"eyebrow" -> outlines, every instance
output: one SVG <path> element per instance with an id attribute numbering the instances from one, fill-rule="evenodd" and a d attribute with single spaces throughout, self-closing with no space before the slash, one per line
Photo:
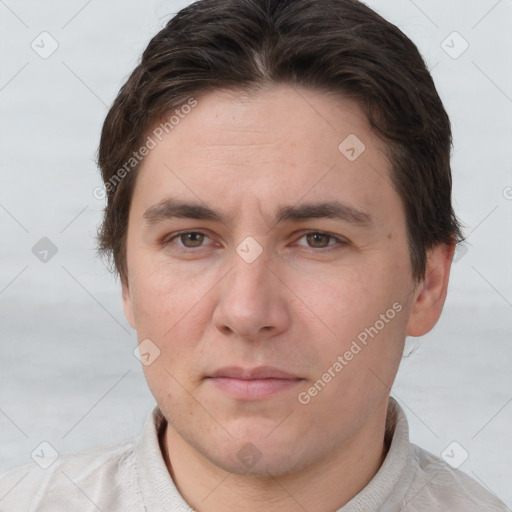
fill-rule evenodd
<path id="1" fill-rule="evenodd" d="M 275 223 L 282 223 L 288 221 L 302 221 L 310 219 L 336 219 L 362 227 L 369 228 L 374 226 L 374 220 L 369 213 L 338 201 L 330 201 L 326 202 L 304 203 L 296 205 L 283 206 L 277 209 L 274 216 Z M 187 202 L 177 199 L 168 198 L 147 209 L 143 216 L 147 224 L 151 226 L 163 221 L 175 218 L 183 218 L 214 221 L 225 223 L 229 220 L 222 212 L 201 203 Z"/>

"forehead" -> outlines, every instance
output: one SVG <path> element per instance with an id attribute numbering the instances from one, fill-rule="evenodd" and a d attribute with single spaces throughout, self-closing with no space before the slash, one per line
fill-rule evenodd
<path id="1" fill-rule="evenodd" d="M 389 165 L 382 142 L 372 133 L 364 114 L 355 102 L 306 89 L 282 85 L 272 87 L 257 94 L 220 90 L 196 96 L 197 104 L 169 133 L 164 133 L 143 161 L 135 189 L 134 200 L 143 200 L 141 207 L 149 208 L 165 199 L 166 194 L 205 203 L 217 210 L 250 207 L 252 197 L 258 197 L 258 210 L 269 204 L 269 212 L 259 212 L 270 217 L 278 204 L 296 204 L 301 201 L 338 200 L 363 210 L 385 209 L 398 200 L 389 177 Z M 154 137 L 155 126 L 147 134 Z"/>
<path id="2" fill-rule="evenodd" d="M 366 117 L 356 102 L 348 99 L 336 98 L 331 94 L 285 85 L 275 85 L 259 92 L 218 90 L 204 94 L 197 98 L 198 106 L 173 130 L 174 148 L 178 157 L 180 147 L 187 152 L 190 147 L 195 147 L 203 153 L 223 156 L 228 155 L 235 162 L 255 159 L 255 163 L 267 162 L 269 157 L 284 156 L 306 157 L 310 160 L 333 163 L 340 157 L 339 144 L 349 136 L 356 136 L 367 145 L 370 153 L 383 146 L 370 130 Z M 187 155 L 200 158 L 201 154 Z"/>

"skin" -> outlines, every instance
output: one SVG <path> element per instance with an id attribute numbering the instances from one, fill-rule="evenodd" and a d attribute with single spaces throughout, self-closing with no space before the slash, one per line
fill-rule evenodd
<path id="1" fill-rule="evenodd" d="M 420 284 L 412 280 L 404 212 L 398 195 L 390 184 L 390 168 L 382 142 L 373 134 L 362 111 L 354 102 L 311 90 L 278 85 L 254 95 L 223 91 L 210 92 L 198 97 L 198 106 L 146 156 L 138 175 L 130 210 L 127 243 L 128 279 L 122 291 L 126 319 L 137 332 L 139 342 L 148 338 L 162 351 L 152 364 L 143 367 L 147 382 L 168 424 L 161 440 L 165 461 L 180 492 L 193 508 L 201 512 L 226 510 L 265 511 L 332 511 L 344 505 L 370 482 L 386 456 L 384 437 L 389 393 L 399 365 L 406 336 L 421 336 L 434 328 L 444 306 L 454 246 L 440 245 L 429 253 L 426 277 Z M 223 366 L 255 367 L 272 365 L 304 379 L 292 387 L 261 400 L 235 399 L 205 377 Z M 369 213 L 375 222 L 370 228 L 337 219 L 315 218 L 276 224 L 272 216 L 279 206 L 337 200 Z M 402 309 L 307 405 L 298 400 L 349 348 L 360 332 L 376 323 L 398 301 Z M 225 222 L 170 217 L 150 225 L 143 217 L 147 209 L 170 197 L 203 203 L 226 214 Z M 355 134 L 367 147 L 360 157 L 351 163 L 337 147 L 349 134 Z M 250 235 L 264 251 L 250 264 L 235 249 Z M 250 468 L 236 454 L 247 444 L 262 457 Z M 200 234 L 169 239 L 186 229 Z"/>

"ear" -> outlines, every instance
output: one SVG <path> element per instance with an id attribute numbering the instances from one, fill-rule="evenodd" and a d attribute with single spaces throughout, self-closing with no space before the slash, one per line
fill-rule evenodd
<path id="1" fill-rule="evenodd" d="M 435 325 L 440 317 L 446 299 L 451 265 L 455 248 L 455 244 L 450 245 L 442 243 L 436 246 L 428 252 L 427 257 L 426 273 L 423 281 L 417 285 L 407 328 L 407 335 L 415 337 L 424 335 L 430 331 Z"/>
<path id="2" fill-rule="evenodd" d="M 135 325 L 132 300 L 129 291 L 128 284 L 122 283 L 122 295 L 124 312 L 126 319 L 132 328 L 136 330 Z"/>

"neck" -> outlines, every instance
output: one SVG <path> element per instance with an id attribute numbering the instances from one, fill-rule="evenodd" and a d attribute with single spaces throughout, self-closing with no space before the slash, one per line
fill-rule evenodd
<path id="1" fill-rule="evenodd" d="M 199 512 L 216 512 L 239 509 L 249 512 L 259 512 L 264 505 L 266 512 L 303 512 L 307 510 L 331 512 L 342 507 L 363 489 L 375 475 L 381 466 L 386 456 L 388 447 L 385 441 L 385 433 L 387 406 L 387 401 L 354 437 L 339 449 L 334 451 L 330 457 L 292 474 L 276 477 L 257 477 L 227 472 L 212 463 L 193 448 L 173 429 L 167 424 L 161 440 L 164 459 L 176 487 L 187 503 Z"/>

